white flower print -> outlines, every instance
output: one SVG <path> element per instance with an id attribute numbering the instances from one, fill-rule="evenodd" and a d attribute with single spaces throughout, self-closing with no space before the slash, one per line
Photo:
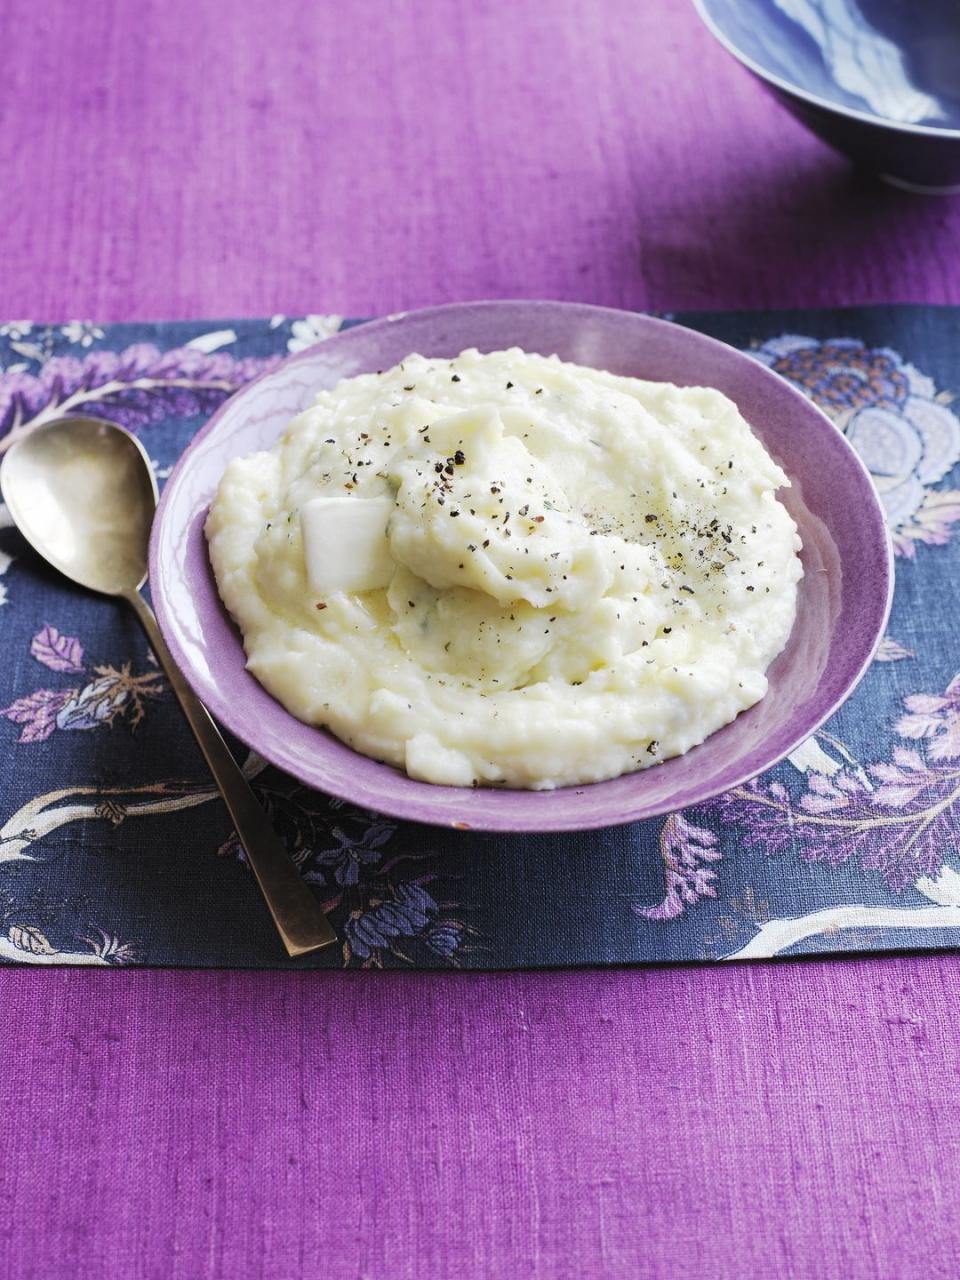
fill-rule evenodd
<path id="1" fill-rule="evenodd" d="M 304 350 L 339 332 L 343 317 L 336 315 L 311 314 L 293 322 L 291 326 L 291 336 L 287 343 L 288 352 L 294 353 Z"/>
<path id="2" fill-rule="evenodd" d="M 960 519 L 960 490 L 934 488 L 960 461 L 960 418 L 951 406 L 951 395 L 938 391 L 932 379 L 889 348 L 870 348 L 857 339 L 837 338 L 821 341 L 810 337 L 788 334 L 767 341 L 750 353 L 803 390 L 842 430 L 869 470 L 877 488 L 892 534 L 897 555 L 913 559 L 917 543 L 945 545 Z"/>
<path id="3" fill-rule="evenodd" d="M 90 347 L 95 340 L 104 339 L 104 330 L 91 322 L 74 320 L 60 327 L 60 332 L 68 341 L 86 348 Z"/>
<path id="4" fill-rule="evenodd" d="M 0 337 L 5 337 L 13 341 L 18 341 L 30 334 L 33 328 L 33 323 L 28 320 L 8 321 L 0 326 Z"/>

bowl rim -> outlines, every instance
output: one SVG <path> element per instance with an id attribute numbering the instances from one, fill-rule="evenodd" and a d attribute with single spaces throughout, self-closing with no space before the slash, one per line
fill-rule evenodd
<path id="1" fill-rule="evenodd" d="M 314 353 L 362 328 L 369 337 L 408 318 L 427 319 L 459 311 L 542 308 L 626 318 L 685 333 L 703 343 L 750 362 L 759 378 L 767 379 L 817 417 L 842 444 L 848 460 L 866 487 L 873 515 L 882 532 L 883 558 L 877 567 L 884 594 L 873 640 L 850 679 L 831 701 L 788 738 L 787 744 L 756 767 L 747 764 L 719 789 L 707 785 L 678 808 L 700 804 L 748 782 L 784 760 L 836 713 L 856 689 L 872 663 L 889 621 L 895 583 L 893 546 L 880 501 L 867 467 L 839 429 L 816 404 L 785 379 L 730 344 L 686 326 L 646 313 L 571 301 L 536 299 L 488 299 L 448 303 L 397 312 L 347 329 L 288 357 L 243 385 L 220 406 L 193 437 L 179 457 L 161 493 L 150 538 L 148 583 L 161 584 L 160 548 L 165 536 L 165 519 L 179 480 L 197 446 L 213 433 L 236 399 L 283 370 L 310 360 Z M 542 834 L 603 829 L 673 813 L 678 807 L 667 800 L 642 803 L 612 820 L 608 812 L 578 816 L 559 815 L 549 806 L 535 825 L 494 806 L 481 817 L 471 812 L 471 822 L 458 821 L 428 798 L 431 791 L 443 794 L 544 796 L 574 793 L 577 798 L 618 779 L 540 792 L 517 788 L 451 788 L 416 780 L 416 795 L 395 797 L 378 806 L 376 789 L 365 785 L 356 788 L 302 776 L 280 752 L 263 749 L 250 725 L 214 679 L 199 688 L 196 670 L 181 644 L 164 590 L 158 590 L 152 599 L 160 628 L 177 666 L 216 719 L 251 751 L 299 782 L 338 799 L 401 819 L 435 826 L 481 832 Z M 302 725 L 273 695 L 269 695 L 283 714 Z M 218 595 L 217 603 L 233 629 L 238 630 Z M 322 734 L 328 733 L 318 726 L 307 726 Z M 378 761 L 384 770 L 394 767 Z M 353 750 L 335 738 L 346 750 Z"/>
<path id="2" fill-rule="evenodd" d="M 708 0 L 692 0 L 693 5 L 704 25 L 719 43 L 738 61 L 759 78 L 777 88 L 812 105 L 881 129 L 889 129 L 908 134 L 945 139 L 960 140 L 960 128 L 915 124 L 895 121 L 890 118 L 851 108 L 811 92 L 765 68 L 742 50 L 728 37 L 707 9 Z"/>

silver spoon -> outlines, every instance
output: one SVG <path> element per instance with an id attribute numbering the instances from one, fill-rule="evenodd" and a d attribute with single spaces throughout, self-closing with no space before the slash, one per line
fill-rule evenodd
<path id="1" fill-rule="evenodd" d="M 79 585 L 107 595 L 121 597 L 133 607 L 179 701 L 222 796 L 283 943 L 291 957 L 307 954 L 335 942 L 337 937 L 309 888 L 302 880 L 211 717 L 175 665 L 148 603 L 140 593 L 147 576 L 149 535 L 159 493 L 148 456 L 136 439 L 110 422 L 83 418 L 65 418 L 33 429 L 9 448 L 2 466 L 2 493 L 14 522 L 32 547 L 60 572 Z"/>

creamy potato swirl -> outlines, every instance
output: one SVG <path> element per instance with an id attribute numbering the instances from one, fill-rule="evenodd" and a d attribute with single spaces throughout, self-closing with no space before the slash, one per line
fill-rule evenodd
<path id="1" fill-rule="evenodd" d="M 693 747 L 765 695 L 766 669 L 790 636 L 801 569 L 797 529 L 775 492 L 788 483 L 731 401 L 716 390 L 640 381 L 513 349 L 485 355 L 469 349 L 453 360 L 411 356 L 393 369 L 342 381 L 295 419 L 273 449 L 229 464 L 206 522 L 210 552 L 221 596 L 243 633 L 249 669 L 294 716 L 329 729 L 358 750 L 434 783 L 544 788 L 593 782 L 656 764 Z M 307 504 L 325 520 L 337 556 L 359 587 L 326 591 L 308 576 Z M 377 568 L 335 511 L 345 495 L 385 514 Z"/>

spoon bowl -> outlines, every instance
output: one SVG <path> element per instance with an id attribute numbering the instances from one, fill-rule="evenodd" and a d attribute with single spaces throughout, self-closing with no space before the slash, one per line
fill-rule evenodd
<path id="1" fill-rule="evenodd" d="M 139 589 L 146 580 L 149 536 L 159 493 L 148 455 L 136 438 L 109 422 L 88 418 L 58 420 L 34 431 L 9 451 L 3 467 L 3 486 L 6 503 L 21 533 L 40 555 L 75 583 L 103 594 L 121 596 Z"/>

